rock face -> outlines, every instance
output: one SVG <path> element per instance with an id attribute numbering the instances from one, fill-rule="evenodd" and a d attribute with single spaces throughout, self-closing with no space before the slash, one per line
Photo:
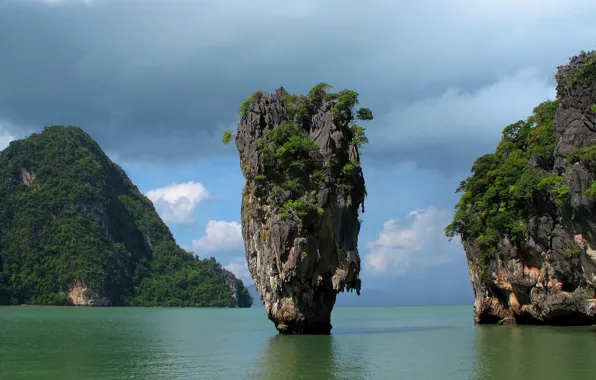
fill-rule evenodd
<path id="1" fill-rule="evenodd" d="M 358 213 L 365 196 L 364 179 L 359 165 L 358 136 L 350 126 L 354 117 L 350 110 L 355 101 L 344 101 L 344 112 L 338 112 L 342 105 L 342 92 L 338 96 L 312 92 L 310 97 L 297 97 L 280 88 L 273 94 L 257 92 L 250 98 L 238 127 L 235 141 L 241 158 L 241 166 L 245 181 L 242 199 L 242 231 L 248 268 L 264 303 L 269 318 L 281 333 L 311 333 L 328 334 L 331 329 L 330 317 L 338 292 L 346 290 L 360 290 L 360 259 L 357 246 L 360 224 Z"/>
<path id="2" fill-rule="evenodd" d="M 70 288 L 68 296 L 69 299 L 74 306 L 111 306 L 111 301 L 107 297 L 101 296 L 89 289 L 86 285 L 79 281 Z"/>
<path id="3" fill-rule="evenodd" d="M 538 149 L 548 147 L 548 130 L 539 131 L 535 121 L 527 142 L 534 138 L 545 138 L 533 148 L 524 145 L 524 150 L 531 150 L 529 170 L 523 169 L 528 177 L 535 174 L 545 177 L 534 189 L 540 189 L 549 183 L 554 184 L 546 197 L 535 191 L 522 203 L 525 227 L 524 238 L 515 240 L 513 232 L 500 234 L 497 244 L 488 248 L 483 242 L 487 240 L 485 231 L 480 236 L 472 230 L 472 222 L 479 213 L 473 215 L 467 211 L 479 206 L 467 200 L 474 196 L 471 181 L 467 183 L 466 194 L 462 196 L 453 226 L 461 236 L 466 253 L 475 297 L 475 322 L 481 323 L 574 324 L 596 324 L 596 205 L 594 195 L 596 175 L 596 55 L 593 51 L 572 58 L 568 65 L 559 67 L 557 77 L 557 96 L 552 136 L 552 147 L 545 160 L 539 160 Z M 505 144 L 517 142 L 504 131 L 504 138 L 497 151 L 504 150 Z M 508 211 L 502 194 L 500 215 L 506 217 Z M 512 184 L 511 192 L 522 183 L 521 174 Z M 479 176 L 482 164 L 479 159 L 475 164 L 475 176 Z M 493 160 L 492 171 L 498 170 L 496 165 Z"/>

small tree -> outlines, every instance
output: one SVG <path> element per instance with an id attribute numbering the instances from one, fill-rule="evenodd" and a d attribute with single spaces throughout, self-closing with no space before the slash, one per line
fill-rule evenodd
<path id="1" fill-rule="evenodd" d="M 357 118 L 364 121 L 371 120 L 373 119 L 373 115 L 371 110 L 367 108 L 360 108 L 357 112 Z"/>
<path id="2" fill-rule="evenodd" d="M 234 137 L 234 136 L 231 130 L 226 130 L 228 131 L 225 131 L 222 137 L 222 141 L 224 144 L 228 144 Z"/>

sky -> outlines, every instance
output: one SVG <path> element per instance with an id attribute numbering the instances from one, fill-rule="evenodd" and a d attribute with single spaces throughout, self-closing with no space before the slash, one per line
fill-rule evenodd
<path id="1" fill-rule="evenodd" d="M 423 0 L 416 1 L 378 0 L 367 2 L 352 0 L 144 0 L 0 0 L 0 150 L 14 139 L 24 138 L 48 125 L 77 125 L 89 133 L 152 201 L 180 245 L 202 257 L 212 256 L 251 285 L 245 263 L 239 221 L 243 181 L 236 147 L 220 143 L 223 131 L 237 128 L 239 103 L 257 89 L 270 92 L 282 86 L 291 92 L 304 93 L 320 81 L 359 92 L 361 105 L 372 110 L 376 118 L 366 124 L 369 143 L 363 149 L 362 164 L 368 192 L 359 243 L 362 264 L 363 296 L 382 290 L 392 304 L 420 298 L 429 303 L 472 303 L 472 294 L 464 252 L 458 239 L 448 242 L 442 231 L 452 217 L 458 183 L 467 177 L 475 157 L 493 151 L 504 127 L 528 116 L 536 105 L 555 96 L 553 77 L 557 68 L 582 50 L 596 49 L 596 2 L 589 0 Z"/>

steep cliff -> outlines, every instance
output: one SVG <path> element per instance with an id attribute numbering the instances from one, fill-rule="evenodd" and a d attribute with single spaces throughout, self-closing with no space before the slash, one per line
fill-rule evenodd
<path id="1" fill-rule="evenodd" d="M 305 96 L 290 95 L 282 87 L 273 94 L 256 92 L 240 106 L 241 119 L 235 140 L 240 155 L 242 171 L 246 181 L 242 197 L 241 221 L 248 268 L 265 305 L 267 314 L 281 333 L 329 333 L 331 329 L 330 316 L 338 292 L 346 290 L 360 290 L 360 259 L 357 246 L 360 223 L 358 217 L 359 207 L 364 211 L 365 184 L 360 164 L 358 148 L 365 142 L 364 127 L 354 124 L 354 120 L 372 120 L 372 112 L 364 107 L 354 112 L 354 107 L 358 102 L 358 94 L 350 90 L 343 90 L 335 94 L 326 93 L 332 87 L 323 83 L 316 86 Z M 224 137 L 224 142 L 229 141 L 232 137 L 229 131 Z"/>
<path id="2" fill-rule="evenodd" d="M 557 100 L 541 103 L 529 118 L 506 127 L 496 152 L 478 158 L 472 168 L 472 175 L 460 184 L 461 195 L 453 222 L 445 229 L 448 236 L 460 235 L 465 249 L 475 298 L 475 319 L 477 323 L 588 324 L 596 324 L 596 52 L 583 53 L 570 59 L 569 64 L 558 68 L 557 79 Z"/>
<path id="3" fill-rule="evenodd" d="M 0 304 L 109 305 L 168 306 L 251 306 L 252 299 L 240 281 L 213 259 L 200 260 L 178 246 L 169 230 L 156 213 L 152 203 L 134 186 L 121 168 L 110 160 L 90 136 L 77 127 L 46 127 L 43 132 L 12 143 L 0 153 L 0 278 Z"/>

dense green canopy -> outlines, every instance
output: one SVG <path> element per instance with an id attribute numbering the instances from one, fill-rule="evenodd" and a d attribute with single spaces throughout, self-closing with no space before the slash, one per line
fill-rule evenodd
<path id="1" fill-rule="evenodd" d="M 559 208 L 565 207 L 569 200 L 569 188 L 562 177 L 549 171 L 553 168 L 555 142 L 554 119 L 559 101 L 547 101 L 534 108 L 532 116 L 508 126 L 503 130 L 502 139 L 498 145 L 495 153 L 483 155 L 474 162 L 472 169 L 472 175 L 461 183 L 457 191 L 462 192 L 453 221 L 446 229 L 447 236 L 452 237 L 457 234 L 467 241 L 474 243 L 484 251 L 486 260 L 493 254 L 498 239 L 507 235 L 513 242 L 521 241 L 528 236 L 527 221 L 547 199 L 554 199 Z"/>
<path id="2" fill-rule="evenodd" d="M 117 305 L 168 306 L 251 306 L 252 299 L 243 284 L 213 259 L 200 260 L 177 245 L 170 231 L 157 214 L 151 201 L 141 194 L 122 169 L 108 158 L 94 140 L 79 128 L 54 126 L 26 139 L 12 142 L 0 155 L 0 304 L 69 304 L 68 293 L 73 284 L 80 282 Z"/>

